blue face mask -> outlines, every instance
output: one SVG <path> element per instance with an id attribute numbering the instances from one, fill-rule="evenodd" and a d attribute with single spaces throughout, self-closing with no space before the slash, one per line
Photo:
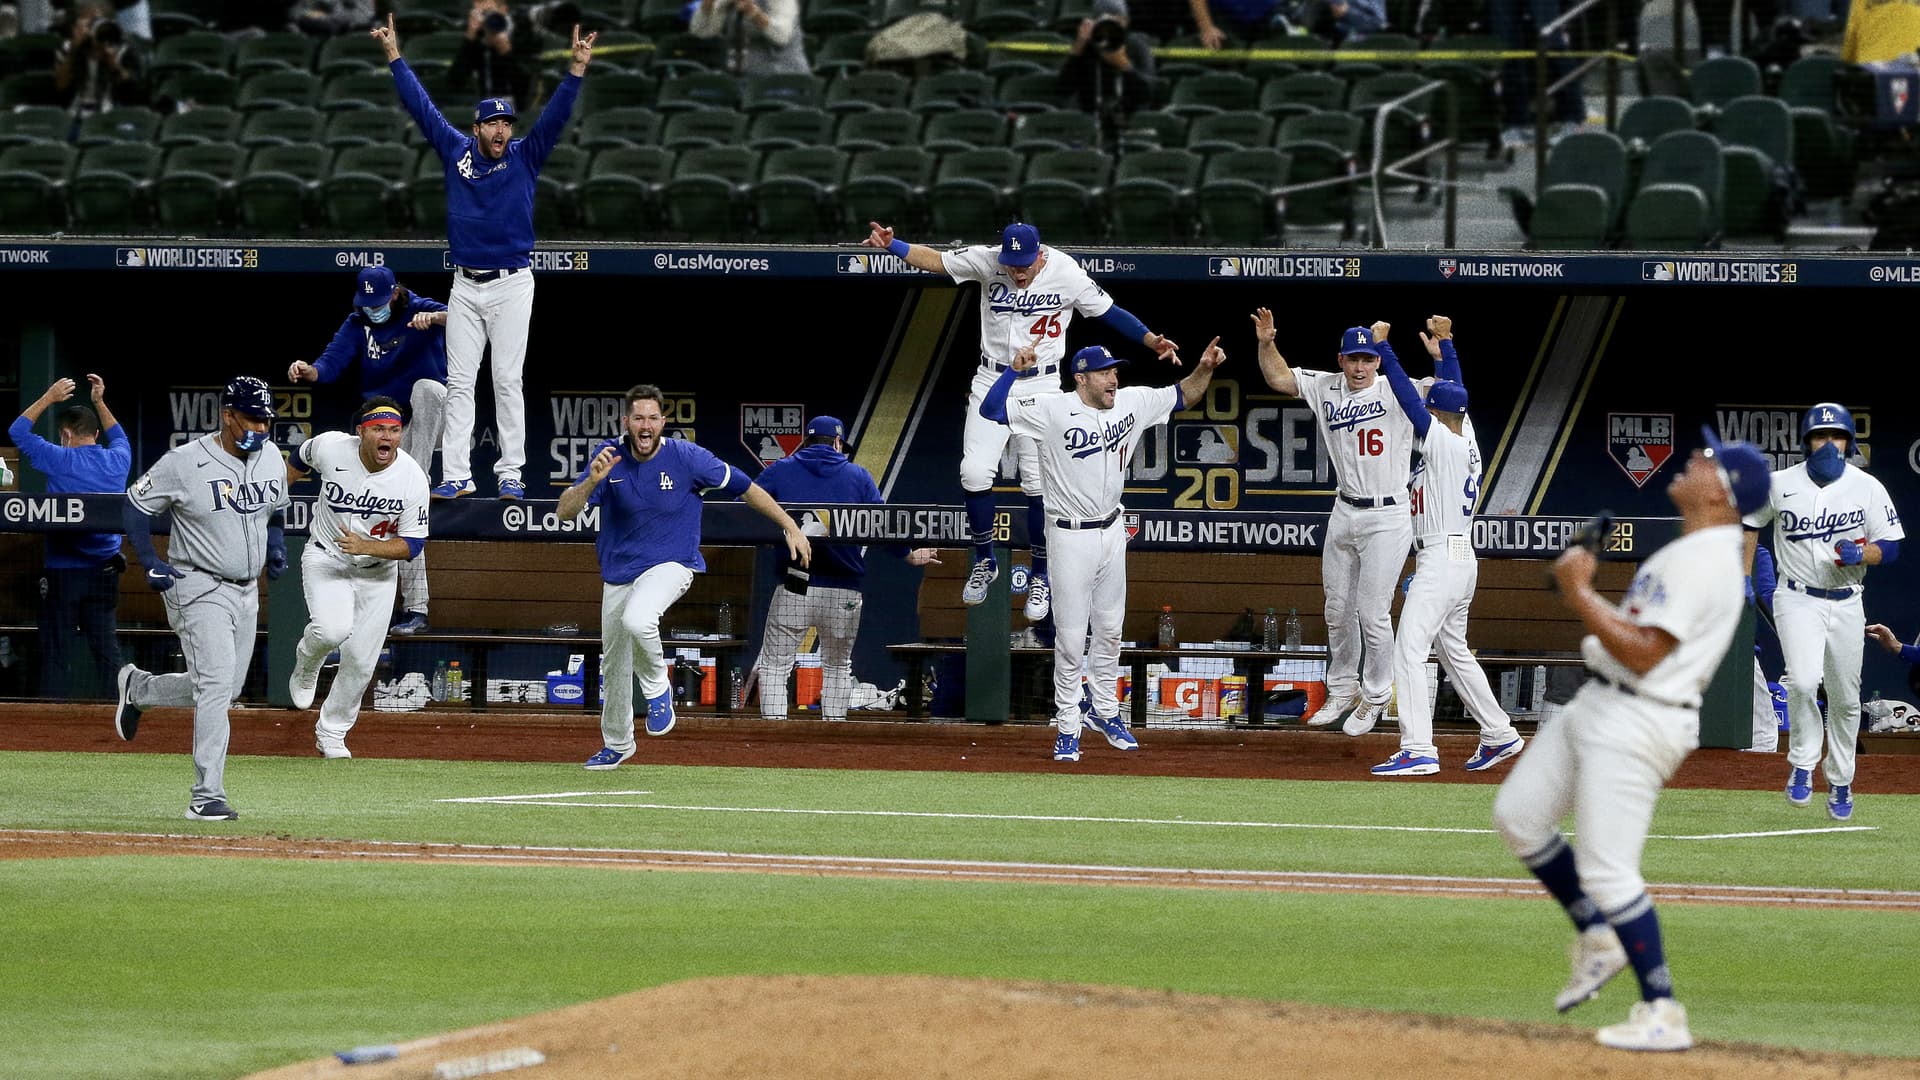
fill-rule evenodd
<path id="1" fill-rule="evenodd" d="M 236 439 L 236 447 L 240 452 L 250 454 L 259 450 L 265 445 L 267 438 L 267 432 L 248 429 L 243 429 Z"/>
<path id="2" fill-rule="evenodd" d="M 390 318 L 391 303 L 376 308 L 364 307 L 360 310 L 370 323 L 377 325 L 383 324 Z"/>
<path id="3" fill-rule="evenodd" d="M 1808 475 L 1820 486 L 1825 486 L 1840 478 L 1845 468 L 1845 458 L 1839 448 L 1837 443 L 1829 441 L 1807 456 L 1806 461 Z"/>

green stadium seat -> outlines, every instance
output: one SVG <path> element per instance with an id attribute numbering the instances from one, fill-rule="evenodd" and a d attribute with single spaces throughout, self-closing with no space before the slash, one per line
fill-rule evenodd
<path id="1" fill-rule="evenodd" d="M 809 0 L 802 18 L 802 28 L 809 35 L 830 35 L 871 30 L 876 27 L 876 4 L 871 0 Z"/>
<path id="2" fill-rule="evenodd" d="M 889 109 L 869 112 L 857 112 L 845 115 L 839 122 L 834 141 L 836 147 L 849 153 L 892 147 L 916 145 L 920 137 L 922 119 L 919 115 L 903 109 Z"/>
<path id="3" fill-rule="evenodd" d="M 1696 186 L 1684 183 L 1654 183 L 1643 186 L 1635 195 L 1626 216 L 1625 242 L 1628 247 L 1637 250 L 1701 250 L 1707 247 L 1714 235 L 1708 198 Z"/>
<path id="4" fill-rule="evenodd" d="M 1022 115 L 1016 120 L 1008 144 L 1016 151 L 1031 153 L 1048 150 L 1074 149 L 1096 147 L 1099 143 L 1097 123 L 1092 115 L 1078 111 L 1059 110 Z"/>
<path id="5" fill-rule="evenodd" d="M 976 0 L 965 21 L 969 30 L 994 37 L 1038 29 L 1051 14 L 1051 5 L 1041 0 Z"/>
<path id="6" fill-rule="evenodd" d="M 816 109 L 823 106 L 826 82 L 820 76 L 795 74 L 774 74 L 753 77 L 746 82 L 743 106 L 750 114 L 799 108 Z"/>
<path id="7" fill-rule="evenodd" d="M 1693 107 L 1685 101 L 1678 98 L 1663 96 L 1650 96 L 1636 99 L 1628 105 L 1621 115 L 1616 132 L 1632 151 L 1638 142 L 1641 153 L 1662 135 L 1677 131 L 1694 131 L 1698 123 Z"/>
<path id="8" fill-rule="evenodd" d="M 865 50 L 873 35 L 871 31 L 859 31 L 835 33 L 825 38 L 811 56 L 813 71 L 819 77 L 830 80 L 846 74 L 858 72 L 865 69 Z"/>
<path id="9" fill-rule="evenodd" d="M 1776 98 L 1752 95 L 1735 98 L 1723 104 L 1713 124 L 1713 133 L 1721 143 L 1725 181 L 1724 233 L 1731 237 L 1763 237 L 1783 241 L 1795 196 L 1790 181 L 1794 153 L 1791 108 Z"/>
<path id="10" fill-rule="evenodd" d="M 317 46 L 313 38 L 299 32 L 277 32 L 238 41 L 233 67 L 236 73 L 243 78 L 269 71 L 288 71 L 307 72 L 311 70 Z M 410 58 L 417 45 L 417 40 L 407 40 L 406 47 Z"/>
<path id="11" fill-rule="evenodd" d="M 1185 148 L 1192 153 L 1207 154 L 1238 149 L 1247 149 L 1267 146 L 1273 139 L 1274 123 L 1272 118 L 1256 111 L 1241 111 L 1197 116 L 1190 124 Z"/>
<path id="12" fill-rule="evenodd" d="M 907 78 L 893 71 L 861 71 L 838 76 L 829 84 L 826 97 L 826 109 L 839 113 L 905 108 L 911 89 L 911 84 Z"/>
<path id="13" fill-rule="evenodd" d="M 1035 155 L 1029 161 L 1025 179 L 1015 191 L 1016 211 L 1021 220 L 1034 224 L 1043 236 L 1067 243 L 1096 243 L 1105 238 L 1107 227 L 1105 196 L 1113 172 L 1113 158 L 1096 149 L 1046 151 Z"/>
<path id="14" fill-rule="evenodd" d="M 66 142 L 72 125 L 72 119 L 66 111 L 54 106 L 23 106 L 13 111 L 0 113 L 0 148 L 32 142 Z"/>
<path id="15" fill-rule="evenodd" d="M 328 115 L 323 136 L 325 145 L 336 148 L 370 144 L 400 146 L 404 143 L 406 132 L 412 124 L 412 119 L 399 109 L 378 108 L 341 110 Z"/>
<path id="16" fill-rule="evenodd" d="M 1490 159 L 1501 152 L 1500 138 L 1502 119 L 1496 71 L 1484 64 L 1455 61 L 1427 63 L 1420 70 L 1425 77 L 1443 80 L 1450 86 L 1457 105 L 1458 137 L 1463 145 L 1481 144 Z M 1442 99 L 1431 106 L 1433 115 L 1444 125 L 1446 103 Z M 1444 132 L 1444 126 L 1436 126 L 1436 133 Z"/>
<path id="17" fill-rule="evenodd" d="M 1545 187 L 1532 214 L 1529 229 L 1529 249 L 1542 251 L 1597 250 L 1606 248 L 1615 211 L 1608 193 L 1598 185 L 1578 183 L 1562 183 Z"/>
<path id="18" fill-rule="evenodd" d="M 317 110 L 303 107 L 293 108 L 289 107 L 244 113 L 238 140 L 242 145 L 252 149 L 268 146 L 289 145 L 316 145 L 321 143 L 325 116 Z"/>
<path id="19" fill-rule="evenodd" d="M 1288 156 L 1287 183 L 1298 184 L 1351 176 L 1356 168 L 1355 157 L 1361 126 L 1360 118 L 1347 113 L 1316 113 L 1283 121 L 1275 145 Z M 1353 183 L 1331 185 L 1286 195 L 1285 225 L 1314 226 L 1341 224 L 1344 232 L 1353 224 Z"/>
<path id="20" fill-rule="evenodd" d="M 1305 142 L 1321 142 L 1330 145 L 1349 157 L 1357 155 L 1366 129 L 1364 120 L 1351 113 L 1317 113 L 1287 119 L 1281 123 L 1275 137 L 1275 144 L 1279 149 L 1288 150 L 1295 144 Z"/>
<path id="21" fill-rule="evenodd" d="M 1344 109 L 1349 86 L 1345 80 L 1322 72 L 1299 72 L 1271 80 L 1262 85 L 1258 108 L 1279 121 L 1291 116 L 1320 111 L 1339 111 Z"/>
<path id="22" fill-rule="evenodd" d="M 687 33 L 664 34 L 656 38 L 654 51 L 648 68 L 654 75 L 671 77 L 681 74 L 724 71 L 726 67 L 726 46 L 719 38 L 700 38 Z"/>
<path id="23" fill-rule="evenodd" d="M 846 229 L 856 231 L 874 220 L 904 231 L 915 230 L 922 222 L 925 191 L 932 179 L 936 161 L 934 155 L 915 145 L 862 151 L 854 156 L 839 196 Z"/>
<path id="24" fill-rule="evenodd" d="M 1059 51 L 1021 51 L 990 47 L 986 68 L 989 74 L 1000 77 L 1009 72 L 1056 73 L 1064 64 L 1072 39 L 1066 35 L 1049 30 L 1038 30 L 995 35 L 992 46 L 1012 44 L 1049 47 Z"/>
<path id="25" fill-rule="evenodd" d="M 536 180 L 534 223 L 536 235 L 557 235 L 571 229 L 577 221 L 576 195 L 578 184 L 586 179 L 592 156 L 591 152 L 578 146 L 563 143 L 554 147 Z"/>
<path id="26" fill-rule="evenodd" d="M 392 108 L 399 100 L 392 74 L 385 70 L 340 73 L 328 79 L 322 92 L 319 107 L 324 111 L 369 108 Z"/>
<path id="27" fill-rule="evenodd" d="M 963 239 L 974 242 L 998 233 L 1011 216 L 1011 194 L 1018 181 L 1024 164 L 1021 155 L 1009 149 L 983 149 L 947 154 L 941 161 L 927 199 L 929 226 L 935 240 Z"/>
<path id="28" fill-rule="evenodd" d="M 641 0 L 633 17 L 633 25 L 639 32 L 647 34 L 660 34 L 682 32 L 688 28 L 685 0 Z"/>
<path id="29" fill-rule="evenodd" d="M 733 146 L 742 142 L 746 126 L 746 116 L 735 112 L 703 109 L 676 113 L 666 118 L 659 139 L 660 145 L 673 150 L 685 150 L 693 148 L 717 146 Z"/>
<path id="30" fill-rule="evenodd" d="M 936 114 L 928 118 L 920 143 L 928 152 L 937 154 L 963 150 L 1007 145 L 1008 123 L 1004 114 L 990 109 L 970 109 Z"/>
<path id="31" fill-rule="evenodd" d="M 1223 245 L 1266 244 L 1279 234 L 1281 224 L 1278 207 L 1279 191 L 1289 180 L 1290 155 L 1270 148 L 1219 151 L 1208 159 L 1202 182 L 1196 192 L 1196 209 L 1203 241 Z"/>
<path id="32" fill-rule="evenodd" d="M 671 174 L 675 159 L 675 153 L 656 147 L 605 148 L 594 155 L 586 178 L 576 187 L 574 195 L 581 222 L 592 235 L 627 240 L 647 238 L 657 226 L 659 191 Z"/>
<path id="33" fill-rule="evenodd" d="M 664 80 L 660 83 L 654 108 L 659 112 L 668 113 L 697 109 L 737 110 L 740 106 L 740 82 L 734 75 L 716 73 L 695 73 Z"/>
<path id="34" fill-rule="evenodd" d="M 156 39 L 162 40 L 171 36 L 210 29 L 217 20 L 220 13 L 217 6 L 197 0 L 150 0 L 150 24 Z"/>
<path id="35" fill-rule="evenodd" d="M 0 79 L 0 110 L 34 105 L 59 106 L 62 101 L 51 70 L 20 71 Z"/>
<path id="36" fill-rule="evenodd" d="M 674 175 L 660 191 L 665 226 L 673 233 L 700 240 L 729 240 L 739 238 L 745 226 L 744 190 L 752 180 L 759 158 L 750 151 L 735 147 L 706 147 L 686 151 L 675 164 Z"/>
<path id="37" fill-rule="evenodd" d="M 432 147 L 422 147 L 416 153 L 413 168 L 407 181 L 405 198 L 410 215 L 412 231 L 417 235 L 444 236 L 446 220 L 446 195 L 443 163 Z"/>
<path id="38" fill-rule="evenodd" d="M 321 44 L 314 63 L 314 71 L 325 80 L 341 75 L 374 72 L 388 74 L 388 66 L 381 48 L 364 33 L 351 33 L 327 39 Z M 411 67 L 412 42 L 406 42 L 406 49 Z"/>
<path id="39" fill-rule="evenodd" d="M 328 174 L 332 151 L 316 143 L 264 147 L 254 150 L 246 171 L 233 187 L 237 221 L 249 234 L 263 238 L 290 238 L 302 234 L 314 203 L 319 180 Z"/>
<path id="40" fill-rule="evenodd" d="M 204 107 L 165 116 L 157 133 L 157 142 L 164 147 L 176 147 L 201 143 L 226 143 L 236 140 L 242 115 L 228 107 Z"/>
<path id="41" fill-rule="evenodd" d="M 1155 245 L 1190 243 L 1194 229 L 1192 204 L 1204 159 L 1179 148 L 1135 151 L 1120 158 L 1108 196 L 1111 227 L 1114 241 Z"/>
<path id="42" fill-rule="evenodd" d="M 22 32 L 0 39 L 0 75 L 31 71 L 50 72 L 66 39 L 62 34 L 51 32 Z"/>
<path id="43" fill-rule="evenodd" d="M 395 214 L 409 174 L 415 165 L 415 155 L 401 145 L 349 145 L 338 152 L 331 171 L 318 187 L 318 197 L 321 219 L 331 232 L 342 234 L 370 234 L 376 237 L 391 235 Z"/>
<path id="44" fill-rule="evenodd" d="M 805 242 L 829 237 L 838 233 L 837 208 L 833 198 L 848 169 L 849 155 L 831 147 L 805 147 L 776 150 L 767 155 L 758 181 L 749 188 L 748 198 L 758 236 L 781 242 Z"/>
<path id="45" fill-rule="evenodd" d="M 1072 107 L 1071 96 L 1060 89 L 1057 74 L 1048 71 L 1036 72 L 1021 71 L 1005 75 L 999 81 L 996 94 L 1001 108 L 1007 111 L 1017 113 L 1043 112 Z"/>
<path id="46" fill-rule="evenodd" d="M 1361 81 L 1352 87 L 1348 110 L 1361 117 L 1365 125 L 1364 145 L 1371 145 L 1373 129 L 1382 110 L 1388 110 L 1382 151 L 1384 163 L 1398 162 L 1427 144 L 1432 110 L 1445 107 L 1445 100 L 1434 93 L 1388 109 L 1388 104 L 1431 82 L 1426 76 L 1416 72 L 1387 71 Z M 1402 171 L 1425 174 L 1428 167 L 1427 158 L 1404 167 Z M 1384 181 L 1388 187 L 1400 187 L 1421 182 L 1386 176 Z"/>
<path id="47" fill-rule="evenodd" d="M 228 72 L 236 51 L 236 42 L 221 32 L 199 31 L 172 36 L 156 42 L 148 72 L 148 77 L 158 84 L 181 72 L 198 71 Z"/>
<path id="48" fill-rule="evenodd" d="M 588 150 L 597 150 L 620 146 L 650 145 L 658 141 L 661 125 L 661 117 L 652 110 L 638 107 L 624 107 L 600 111 L 576 120 L 572 124 L 577 144 Z"/>
<path id="49" fill-rule="evenodd" d="M 1795 105 L 1791 110 L 1794 133 L 1795 169 L 1804 183 L 1807 196 L 1816 199 L 1848 197 L 1853 190 L 1857 168 L 1855 157 L 1855 132 L 1838 124 L 1827 111 Z"/>
<path id="50" fill-rule="evenodd" d="M 142 107 L 120 107 L 109 112 L 97 113 L 82 119 L 75 141 L 76 145 L 84 147 L 113 142 L 149 143 L 155 141 L 159 129 L 160 117 L 152 110 Z"/>
<path id="51" fill-rule="evenodd" d="M 69 217 L 77 231 L 105 234 L 124 234 L 146 223 L 147 186 L 158 171 L 161 153 L 156 145 L 140 143 L 101 143 L 83 150 L 66 190 Z"/>
<path id="52" fill-rule="evenodd" d="M 1181 147 L 1185 144 L 1190 124 L 1185 118 L 1162 110 L 1145 110 L 1134 113 L 1120 135 L 1120 148 L 1123 153 L 1132 153 L 1137 151 Z"/>
<path id="53" fill-rule="evenodd" d="M 1630 181 L 1629 161 L 1625 144 L 1617 135 L 1600 130 L 1583 130 L 1563 136 L 1550 150 L 1542 180 L 1543 189 L 1570 184 L 1592 186 L 1601 192 L 1606 201 L 1609 233 L 1624 213 Z M 1568 201 L 1579 200 L 1582 196 L 1569 196 Z"/>
<path id="54" fill-rule="evenodd" d="M 1792 108 L 1806 107 L 1820 110 L 1823 114 L 1832 115 L 1837 106 L 1835 83 L 1836 72 L 1850 66 L 1837 56 L 1813 54 L 1801 57 L 1788 66 L 1782 75 L 1777 97 Z"/>
<path id="55" fill-rule="evenodd" d="M 57 182 L 64 182 L 72 173 L 79 156 L 78 149 L 64 143 L 52 142 L 35 142 L 8 147 L 0 151 L 0 171 L 32 173 Z"/>
<path id="56" fill-rule="evenodd" d="M 924 14 L 935 14 L 959 21 L 962 15 L 961 5 L 957 0 L 881 0 L 881 9 L 877 25 L 886 26 L 910 16 Z"/>
<path id="57" fill-rule="evenodd" d="M 1728 55 L 1704 60 L 1695 65 L 1688 75 L 1688 87 L 1690 100 L 1695 107 L 1720 107 L 1738 97 L 1762 94 L 1763 87 L 1760 69 L 1755 62 L 1745 57 Z"/>
<path id="58" fill-rule="evenodd" d="M 923 77 L 914 82 L 908 105 L 914 111 L 926 114 L 990 107 L 994 104 L 996 97 L 994 80 L 983 71 L 954 70 Z"/>
<path id="59" fill-rule="evenodd" d="M 161 174 L 151 185 L 156 223 L 165 231 L 180 236 L 206 236 L 214 233 L 228 217 L 230 202 L 229 190 L 244 168 L 247 152 L 235 143 L 199 143 L 177 147 L 168 153 Z"/>
<path id="60" fill-rule="evenodd" d="M 1251 78 L 1238 72 L 1216 71 L 1181 79 L 1174 85 L 1166 111 L 1190 118 L 1217 113 L 1256 109 L 1260 99 L 1260 86 Z"/>
<path id="61" fill-rule="evenodd" d="M 404 42 L 406 62 L 423 81 L 444 78 L 465 40 L 465 33 L 458 31 L 443 31 L 410 38 Z M 598 51 L 604 41 L 596 41 L 596 66 L 599 62 Z M 373 58 L 378 62 L 382 57 L 376 50 Z M 385 69 L 385 63 L 376 63 L 379 68 Z M 428 83 L 430 88 L 439 84 Z"/>
<path id="62" fill-rule="evenodd" d="M 283 70 L 267 70 L 247 77 L 241 86 L 237 103 L 243 111 L 292 108 L 311 108 L 319 103 L 322 81 L 310 72 Z M 398 100 L 394 91 L 389 87 L 389 101 Z"/>
<path id="63" fill-rule="evenodd" d="M 762 152 L 785 148 L 832 145 L 835 117 L 822 109 L 810 107 L 797 107 L 764 112 L 754 116 L 747 128 L 746 145 L 751 149 Z"/>
<path id="64" fill-rule="evenodd" d="M 66 144 L 51 141 L 20 144 L 0 150 L 0 229 L 18 234 L 44 234 L 63 229 L 68 221 L 62 189 L 78 156 L 78 150 Z"/>
<path id="65" fill-rule="evenodd" d="M 1697 189 L 1705 200 L 1704 230 L 1707 238 L 1716 240 L 1722 234 L 1725 199 L 1724 162 L 1717 139 L 1711 134 L 1695 131 L 1670 132 L 1654 142 L 1646 157 L 1639 182 L 1641 190 L 1650 185 L 1689 185 Z M 1675 208 L 1682 200 L 1667 194 L 1656 203 L 1664 211 L 1651 219 L 1656 222 L 1670 220 L 1665 211 Z M 1630 237 L 1628 246 L 1637 246 Z"/>
<path id="66" fill-rule="evenodd" d="M 629 73 L 606 73 L 584 80 L 579 107 L 579 117 L 588 117 L 605 110 L 653 106 L 659 92 L 655 78 L 649 75 Z"/>
<path id="67" fill-rule="evenodd" d="M 1229 36 L 1220 50 L 1212 53 L 1213 59 L 1206 61 L 1179 59 L 1168 56 L 1157 56 L 1156 67 L 1162 93 L 1170 93 L 1173 85 L 1182 80 L 1218 72 L 1235 71 L 1242 65 L 1236 55 L 1243 54 L 1249 44 L 1245 39 Z M 1171 36 L 1165 43 L 1165 49 L 1205 49 L 1205 45 L 1197 34 Z"/>

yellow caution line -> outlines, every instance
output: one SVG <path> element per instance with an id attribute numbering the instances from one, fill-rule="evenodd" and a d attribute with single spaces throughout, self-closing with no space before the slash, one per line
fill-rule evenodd
<path id="1" fill-rule="evenodd" d="M 1251 61 L 1413 63 L 1430 62 L 1531 60 L 1539 54 L 1531 50 L 1440 50 L 1274 49 L 1212 50 L 1196 47 L 1155 48 L 1153 55 L 1156 60 L 1203 60 L 1229 63 Z M 1005 41 L 987 43 L 989 49 L 1018 53 L 1043 54 L 1067 54 L 1070 46 L 1043 42 Z M 1638 62 L 1634 54 L 1606 51 L 1547 51 L 1547 58 L 1583 59 L 1596 57 L 1611 58 L 1625 62 Z"/>

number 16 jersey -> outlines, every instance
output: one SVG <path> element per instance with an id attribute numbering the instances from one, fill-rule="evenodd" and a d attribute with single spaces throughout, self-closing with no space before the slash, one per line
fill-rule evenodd
<path id="1" fill-rule="evenodd" d="M 1407 493 L 1414 436 L 1412 423 L 1393 397 L 1386 378 L 1378 376 L 1367 390 L 1348 392 L 1344 373 L 1294 370 L 1300 398 L 1314 410 L 1318 428 L 1336 472 L 1339 495 L 1368 500 L 1391 497 L 1400 505 Z"/>

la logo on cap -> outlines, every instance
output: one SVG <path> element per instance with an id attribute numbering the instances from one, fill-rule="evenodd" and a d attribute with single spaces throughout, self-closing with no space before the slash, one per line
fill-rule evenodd
<path id="1" fill-rule="evenodd" d="M 1021 248 L 1017 238 L 1010 238 L 1008 241 L 1008 247 L 1012 250 L 1016 251 L 1021 250 Z"/>
<path id="2" fill-rule="evenodd" d="M 373 291 L 371 280 L 363 283 L 363 288 L 366 293 L 371 294 Z"/>

